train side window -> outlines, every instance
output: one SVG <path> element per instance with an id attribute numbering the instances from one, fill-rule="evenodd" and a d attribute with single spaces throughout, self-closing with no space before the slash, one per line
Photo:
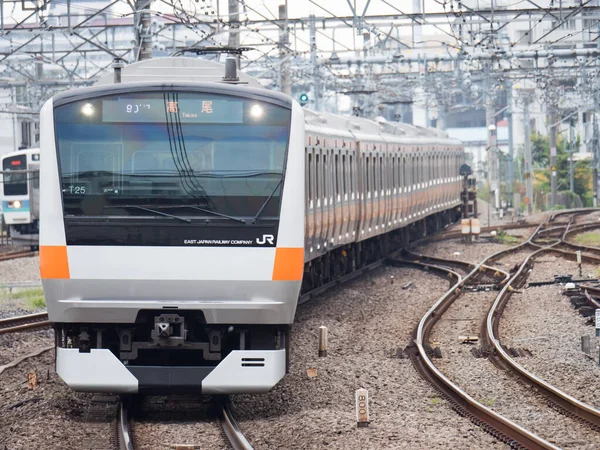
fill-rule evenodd
<path id="1" fill-rule="evenodd" d="M 329 195 L 329 178 L 328 174 L 327 155 L 327 150 L 323 155 L 323 184 L 322 182 L 323 188 L 323 196 L 326 202 Z"/>
<path id="2" fill-rule="evenodd" d="M 406 158 L 404 155 L 402 158 L 402 163 L 401 176 L 400 185 L 401 187 L 405 187 L 406 185 L 406 173 L 405 169 L 406 165 Z"/>
<path id="3" fill-rule="evenodd" d="M 316 187 L 315 192 L 317 199 L 321 199 L 321 184 L 322 184 L 320 179 L 321 175 L 320 155 L 318 152 L 316 155 L 315 180 L 316 182 Z"/>
<path id="4" fill-rule="evenodd" d="M 335 153 L 335 190 L 336 196 L 340 196 L 340 186 L 339 165 L 339 155 Z"/>
<path id="5" fill-rule="evenodd" d="M 385 189 L 386 185 L 385 175 L 383 167 L 384 167 L 383 162 L 383 158 L 381 155 L 379 158 L 379 187 L 380 191 L 384 191 L 382 190 Z"/>
<path id="6" fill-rule="evenodd" d="M 350 182 L 349 185 L 351 194 L 355 193 L 354 192 L 355 178 L 354 174 L 353 159 L 352 155 L 349 155 L 349 171 L 348 169 L 349 174 L 349 178 L 348 178 Z"/>
<path id="7" fill-rule="evenodd" d="M 368 194 L 370 191 L 370 187 L 371 183 L 370 178 L 370 159 L 369 157 L 365 155 L 365 161 L 366 181 L 366 190 Z"/>
<path id="8" fill-rule="evenodd" d="M 312 174 L 312 165 L 313 161 L 312 157 L 312 153 L 308 153 L 307 175 L 308 192 L 308 196 L 309 202 L 310 204 L 310 201 L 313 197 Z"/>
<path id="9" fill-rule="evenodd" d="M 342 167 L 341 171 L 342 175 L 342 193 L 345 194 L 347 193 L 347 182 L 346 184 L 347 178 L 346 156 L 344 153 L 342 156 Z"/>
<path id="10" fill-rule="evenodd" d="M 375 155 L 372 155 L 371 158 L 372 159 L 371 164 L 371 168 L 372 172 L 371 177 L 372 184 L 371 187 L 371 191 L 374 193 L 377 189 L 377 179 L 376 181 L 377 172 L 376 167 L 377 159 Z"/>

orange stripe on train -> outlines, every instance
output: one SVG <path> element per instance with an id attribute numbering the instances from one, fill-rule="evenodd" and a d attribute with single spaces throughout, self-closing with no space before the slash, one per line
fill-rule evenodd
<path id="1" fill-rule="evenodd" d="M 272 278 L 275 281 L 302 281 L 304 263 L 304 248 L 276 248 L 275 260 Z"/>
<path id="2" fill-rule="evenodd" d="M 40 246 L 40 273 L 42 279 L 69 279 L 70 275 L 67 252 L 67 246 Z"/>

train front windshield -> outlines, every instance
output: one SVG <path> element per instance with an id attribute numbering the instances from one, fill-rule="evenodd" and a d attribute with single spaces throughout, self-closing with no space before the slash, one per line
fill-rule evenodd
<path id="1" fill-rule="evenodd" d="M 26 154 L 3 158 L 2 168 L 4 173 L 3 178 L 4 196 L 16 196 L 27 195 L 28 191 L 27 184 L 27 173 L 9 173 L 12 171 L 25 171 L 27 168 L 27 163 Z"/>
<path id="2" fill-rule="evenodd" d="M 261 216 L 265 218 L 278 216 L 290 127 L 291 111 L 278 105 L 251 99 L 221 95 L 186 92 L 150 92 L 113 95 L 83 100 L 55 108 L 55 122 L 65 216 L 149 216 L 148 209 L 181 216 L 206 216 L 202 209 L 237 217 L 253 217 L 267 201 Z"/>

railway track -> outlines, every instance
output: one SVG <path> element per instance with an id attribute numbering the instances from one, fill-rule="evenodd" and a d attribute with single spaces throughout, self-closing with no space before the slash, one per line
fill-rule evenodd
<path id="1" fill-rule="evenodd" d="M 560 412 L 589 424 L 595 430 L 600 430 L 600 411 L 582 402 L 551 385 L 525 369 L 513 359 L 502 345 L 498 336 L 498 326 L 503 310 L 510 296 L 526 279 L 531 262 L 536 256 L 549 252 L 556 252 L 564 256 L 575 257 L 574 253 L 553 248 L 561 243 L 573 222 L 573 214 L 567 223 L 556 226 L 549 224 L 541 224 L 526 242 L 510 249 L 501 251 L 489 256 L 467 273 L 454 270 L 457 265 L 455 261 L 444 261 L 437 258 L 422 259 L 418 264 L 451 277 L 453 282 L 450 288 L 429 310 L 414 330 L 409 349 L 409 354 L 415 367 L 422 377 L 433 385 L 435 389 L 447 398 L 454 409 L 514 448 L 555 449 L 555 445 L 511 420 L 499 414 L 476 400 L 440 371 L 433 362 L 429 338 L 434 325 L 451 305 L 486 265 L 504 258 L 508 254 L 527 251 L 524 259 L 510 276 L 500 283 L 501 288 L 486 317 L 483 329 L 492 358 L 498 360 L 501 365 L 509 368 L 553 403 Z M 555 237 L 554 241 L 545 246 L 536 242 L 536 236 L 544 229 L 543 235 Z M 589 261 L 596 262 L 596 257 L 588 257 Z"/>
<path id="2" fill-rule="evenodd" d="M 214 405 L 217 412 L 217 419 L 221 428 L 227 439 L 230 446 L 234 450 L 252 450 L 253 448 L 240 429 L 233 416 L 230 406 L 229 399 L 226 397 L 214 399 Z M 115 428 L 116 426 L 116 440 L 119 450 L 135 450 L 134 440 L 130 430 L 129 423 L 131 419 L 127 405 L 127 401 L 122 398 L 119 405 Z M 204 445 L 181 445 L 180 448 L 204 448 Z"/>
<path id="3" fill-rule="evenodd" d="M 17 251 L 0 254 L 0 261 L 6 261 L 19 258 L 36 256 L 38 253 L 37 251 L 25 250 L 23 251 Z"/>
<path id="4" fill-rule="evenodd" d="M 16 332 L 36 330 L 46 328 L 51 326 L 47 313 L 43 312 L 44 313 L 38 313 L 8 318 L 4 319 L 0 319 L 0 334 Z"/>

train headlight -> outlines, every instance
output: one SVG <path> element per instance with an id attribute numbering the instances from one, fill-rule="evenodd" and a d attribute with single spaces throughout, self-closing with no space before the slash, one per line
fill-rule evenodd
<path id="1" fill-rule="evenodd" d="M 87 103 L 83 105 L 81 109 L 81 113 L 85 116 L 89 117 L 93 115 L 94 113 L 94 107 L 91 103 Z"/>
<path id="2" fill-rule="evenodd" d="M 17 200 L 14 201 L 9 203 L 9 206 L 16 209 L 20 208 L 22 205 L 21 201 Z"/>
<path id="3" fill-rule="evenodd" d="M 254 119 L 259 119 L 263 117 L 264 111 L 262 106 L 258 104 L 255 104 L 251 107 L 250 112 L 250 116 Z"/>

